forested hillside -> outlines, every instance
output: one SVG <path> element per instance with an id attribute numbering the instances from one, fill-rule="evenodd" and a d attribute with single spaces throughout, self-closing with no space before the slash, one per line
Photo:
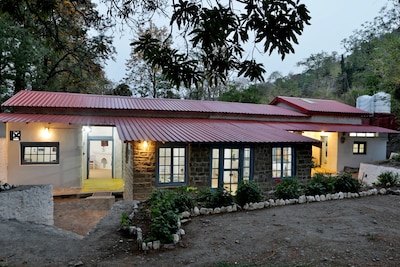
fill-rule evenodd
<path id="1" fill-rule="evenodd" d="M 255 84 L 243 90 L 232 89 L 222 94 L 219 99 L 229 101 L 254 102 L 267 103 L 277 95 L 334 99 L 355 106 L 357 97 L 363 95 L 372 95 L 378 92 L 385 92 L 390 94 L 392 99 L 392 112 L 399 116 L 400 112 L 400 7 L 398 1 L 391 9 L 383 8 L 380 14 L 374 21 L 364 24 L 362 29 L 355 31 L 353 35 L 342 41 L 347 53 L 340 56 L 337 52 L 323 52 L 317 53 L 298 63 L 299 66 L 303 67 L 304 71 L 298 74 L 291 74 L 284 76 L 277 72 L 272 73 L 266 83 Z"/>

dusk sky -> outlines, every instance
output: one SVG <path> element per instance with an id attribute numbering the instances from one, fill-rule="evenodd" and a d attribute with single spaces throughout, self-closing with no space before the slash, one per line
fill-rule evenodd
<path id="1" fill-rule="evenodd" d="M 296 67 L 296 63 L 307 58 L 312 54 L 316 54 L 323 51 L 329 53 L 335 51 L 341 54 L 344 50 L 341 44 L 342 40 L 351 36 L 355 30 L 362 29 L 362 24 L 366 22 L 371 22 L 376 17 L 383 6 L 390 1 L 373 0 L 303 0 L 302 3 L 306 4 L 310 12 L 311 18 L 311 25 L 306 26 L 302 36 L 299 37 L 299 45 L 295 45 L 295 54 L 287 55 L 284 61 L 275 52 L 270 56 L 267 54 L 260 54 L 256 55 L 258 61 L 264 64 L 267 71 L 266 78 L 274 71 L 279 71 L 282 75 L 286 75 L 290 73 L 298 73 L 302 70 Z M 132 37 L 127 34 L 123 36 L 116 35 L 114 42 L 117 52 L 116 61 L 109 61 L 105 69 L 107 77 L 114 82 L 118 83 L 125 76 L 126 60 L 129 58 L 130 48 L 129 44 Z M 160 27 L 163 25 L 156 25 Z"/>

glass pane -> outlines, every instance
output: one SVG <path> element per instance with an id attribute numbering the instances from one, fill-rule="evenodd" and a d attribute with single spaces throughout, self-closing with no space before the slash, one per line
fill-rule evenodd
<path id="1" fill-rule="evenodd" d="M 364 151 L 364 144 L 359 144 L 359 153 L 364 153 L 365 149 Z"/>
<path id="2" fill-rule="evenodd" d="M 212 158 L 215 158 L 213 159 L 218 158 L 219 158 L 219 149 L 214 149 L 216 148 L 212 149 Z"/>
<path id="3" fill-rule="evenodd" d="M 353 144 L 353 153 L 358 153 L 358 144 L 354 143 L 356 144 Z"/>

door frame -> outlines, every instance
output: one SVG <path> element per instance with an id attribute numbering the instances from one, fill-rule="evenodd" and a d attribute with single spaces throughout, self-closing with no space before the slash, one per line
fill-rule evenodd
<path id="1" fill-rule="evenodd" d="M 90 171 L 89 164 L 91 152 L 90 154 L 90 145 L 91 141 L 111 141 L 112 145 L 111 152 L 112 150 L 111 161 L 111 174 L 113 179 L 114 177 L 114 147 L 115 145 L 114 136 L 92 136 L 88 135 L 87 138 L 86 160 L 86 168 L 87 172 L 86 173 L 86 179 L 89 179 Z"/>

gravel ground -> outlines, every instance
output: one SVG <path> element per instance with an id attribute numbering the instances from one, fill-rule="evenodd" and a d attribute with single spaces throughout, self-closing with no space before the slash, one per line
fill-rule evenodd
<path id="1" fill-rule="evenodd" d="M 22 223 L 14 220 L 0 221 L 0 266 L 215 266 L 219 263 L 226 262 L 242 264 L 250 263 L 254 266 L 400 266 L 400 196 L 392 195 L 361 197 L 360 198 L 308 203 L 308 204 L 284 206 L 252 211 L 243 211 L 225 214 L 194 217 L 189 223 L 183 226 L 186 233 L 181 242 L 173 249 L 164 249 L 147 253 L 139 252 L 132 238 L 122 236 L 118 229 L 122 212 L 130 212 L 133 203 L 128 201 L 117 201 L 110 211 L 80 209 L 81 199 L 55 201 L 55 227 Z"/>

